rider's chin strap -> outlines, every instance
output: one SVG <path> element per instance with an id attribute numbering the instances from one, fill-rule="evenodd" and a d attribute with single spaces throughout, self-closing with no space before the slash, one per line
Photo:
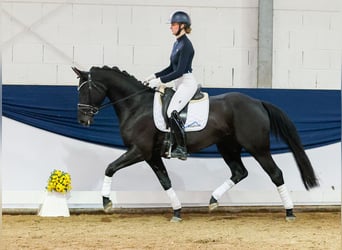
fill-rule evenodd
<path id="1" fill-rule="evenodd" d="M 176 34 L 175 35 L 176 37 L 180 35 L 181 31 L 185 28 L 181 28 L 181 25 L 183 24 L 178 24 L 178 30 Z"/>

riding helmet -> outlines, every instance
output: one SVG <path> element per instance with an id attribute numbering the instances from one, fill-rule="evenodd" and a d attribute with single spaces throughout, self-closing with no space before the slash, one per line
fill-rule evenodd
<path id="1" fill-rule="evenodd" d="M 186 12 L 182 11 L 177 11 L 173 13 L 172 14 L 170 18 L 170 23 L 182 23 L 188 26 L 189 28 L 191 25 L 191 21 L 190 17 Z"/>

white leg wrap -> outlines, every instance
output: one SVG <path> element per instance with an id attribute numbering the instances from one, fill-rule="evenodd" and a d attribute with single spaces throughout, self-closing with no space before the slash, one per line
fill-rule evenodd
<path id="1" fill-rule="evenodd" d="M 292 209 L 293 207 L 293 203 L 291 199 L 287 189 L 284 183 L 283 185 L 282 185 L 278 187 L 277 188 L 281 199 L 284 207 L 286 208 L 284 209 Z"/>
<path id="2" fill-rule="evenodd" d="M 110 196 L 111 187 L 112 181 L 112 177 L 105 176 L 104 179 L 102 189 L 102 196 L 109 198 Z"/>
<path id="3" fill-rule="evenodd" d="M 226 181 L 213 192 L 212 195 L 216 200 L 219 200 L 225 192 L 232 188 L 235 184 L 232 180 L 230 180 L 230 179 Z"/>
<path id="4" fill-rule="evenodd" d="M 166 192 L 169 197 L 171 201 L 171 203 L 173 210 L 176 210 L 181 208 L 181 204 L 174 190 L 172 189 L 174 188 L 169 188 L 171 189 L 166 190 Z"/>

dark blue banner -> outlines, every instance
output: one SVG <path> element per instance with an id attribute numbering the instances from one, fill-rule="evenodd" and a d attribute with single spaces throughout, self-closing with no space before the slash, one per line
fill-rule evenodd
<path id="1" fill-rule="evenodd" d="M 77 107 L 78 95 L 76 86 L 52 86 L 30 85 L 3 85 L 3 92 L 2 104 L 4 116 L 29 125 L 55 133 L 84 141 L 117 148 L 125 148 L 121 139 L 118 121 L 115 112 L 111 107 L 104 109 L 96 116 L 93 124 L 89 127 L 84 127 L 78 124 L 77 119 Z M 210 95 L 216 95 L 228 92 L 240 92 L 255 98 L 269 102 L 277 106 L 287 113 L 295 124 L 302 140 L 303 144 L 306 149 L 330 144 L 341 141 L 341 92 L 338 90 L 307 90 L 261 89 L 243 89 L 203 88 Z M 288 152 L 287 146 L 280 141 L 275 140 L 272 136 L 271 141 L 271 149 L 273 153 Z M 215 146 L 203 150 L 199 153 L 191 156 L 215 157 L 219 156 Z"/>

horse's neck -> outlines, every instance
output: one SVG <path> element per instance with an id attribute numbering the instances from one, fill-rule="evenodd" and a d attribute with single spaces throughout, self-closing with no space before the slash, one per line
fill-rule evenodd
<path id="1" fill-rule="evenodd" d="M 113 102 L 121 102 L 121 100 L 124 100 L 134 98 L 136 94 L 137 93 L 142 90 L 143 86 L 140 86 L 139 83 L 132 82 L 124 78 L 123 78 L 119 80 L 112 80 L 107 82 L 107 86 L 108 90 L 107 97 Z"/>
<path id="2" fill-rule="evenodd" d="M 143 90 L 143 86 L 140 86 L 138 82 L 136 83 L 123 78 L 122 81 L 115 82 L 113 81 L 108 83 L 108 91 L 107 96 L 114 105 L 114 107 L 120 121 L 122 121 L 129 117 L 132 111 L 143 107 L 141 101 L 141 96 L 144 93 L 138 93 Z"/>

